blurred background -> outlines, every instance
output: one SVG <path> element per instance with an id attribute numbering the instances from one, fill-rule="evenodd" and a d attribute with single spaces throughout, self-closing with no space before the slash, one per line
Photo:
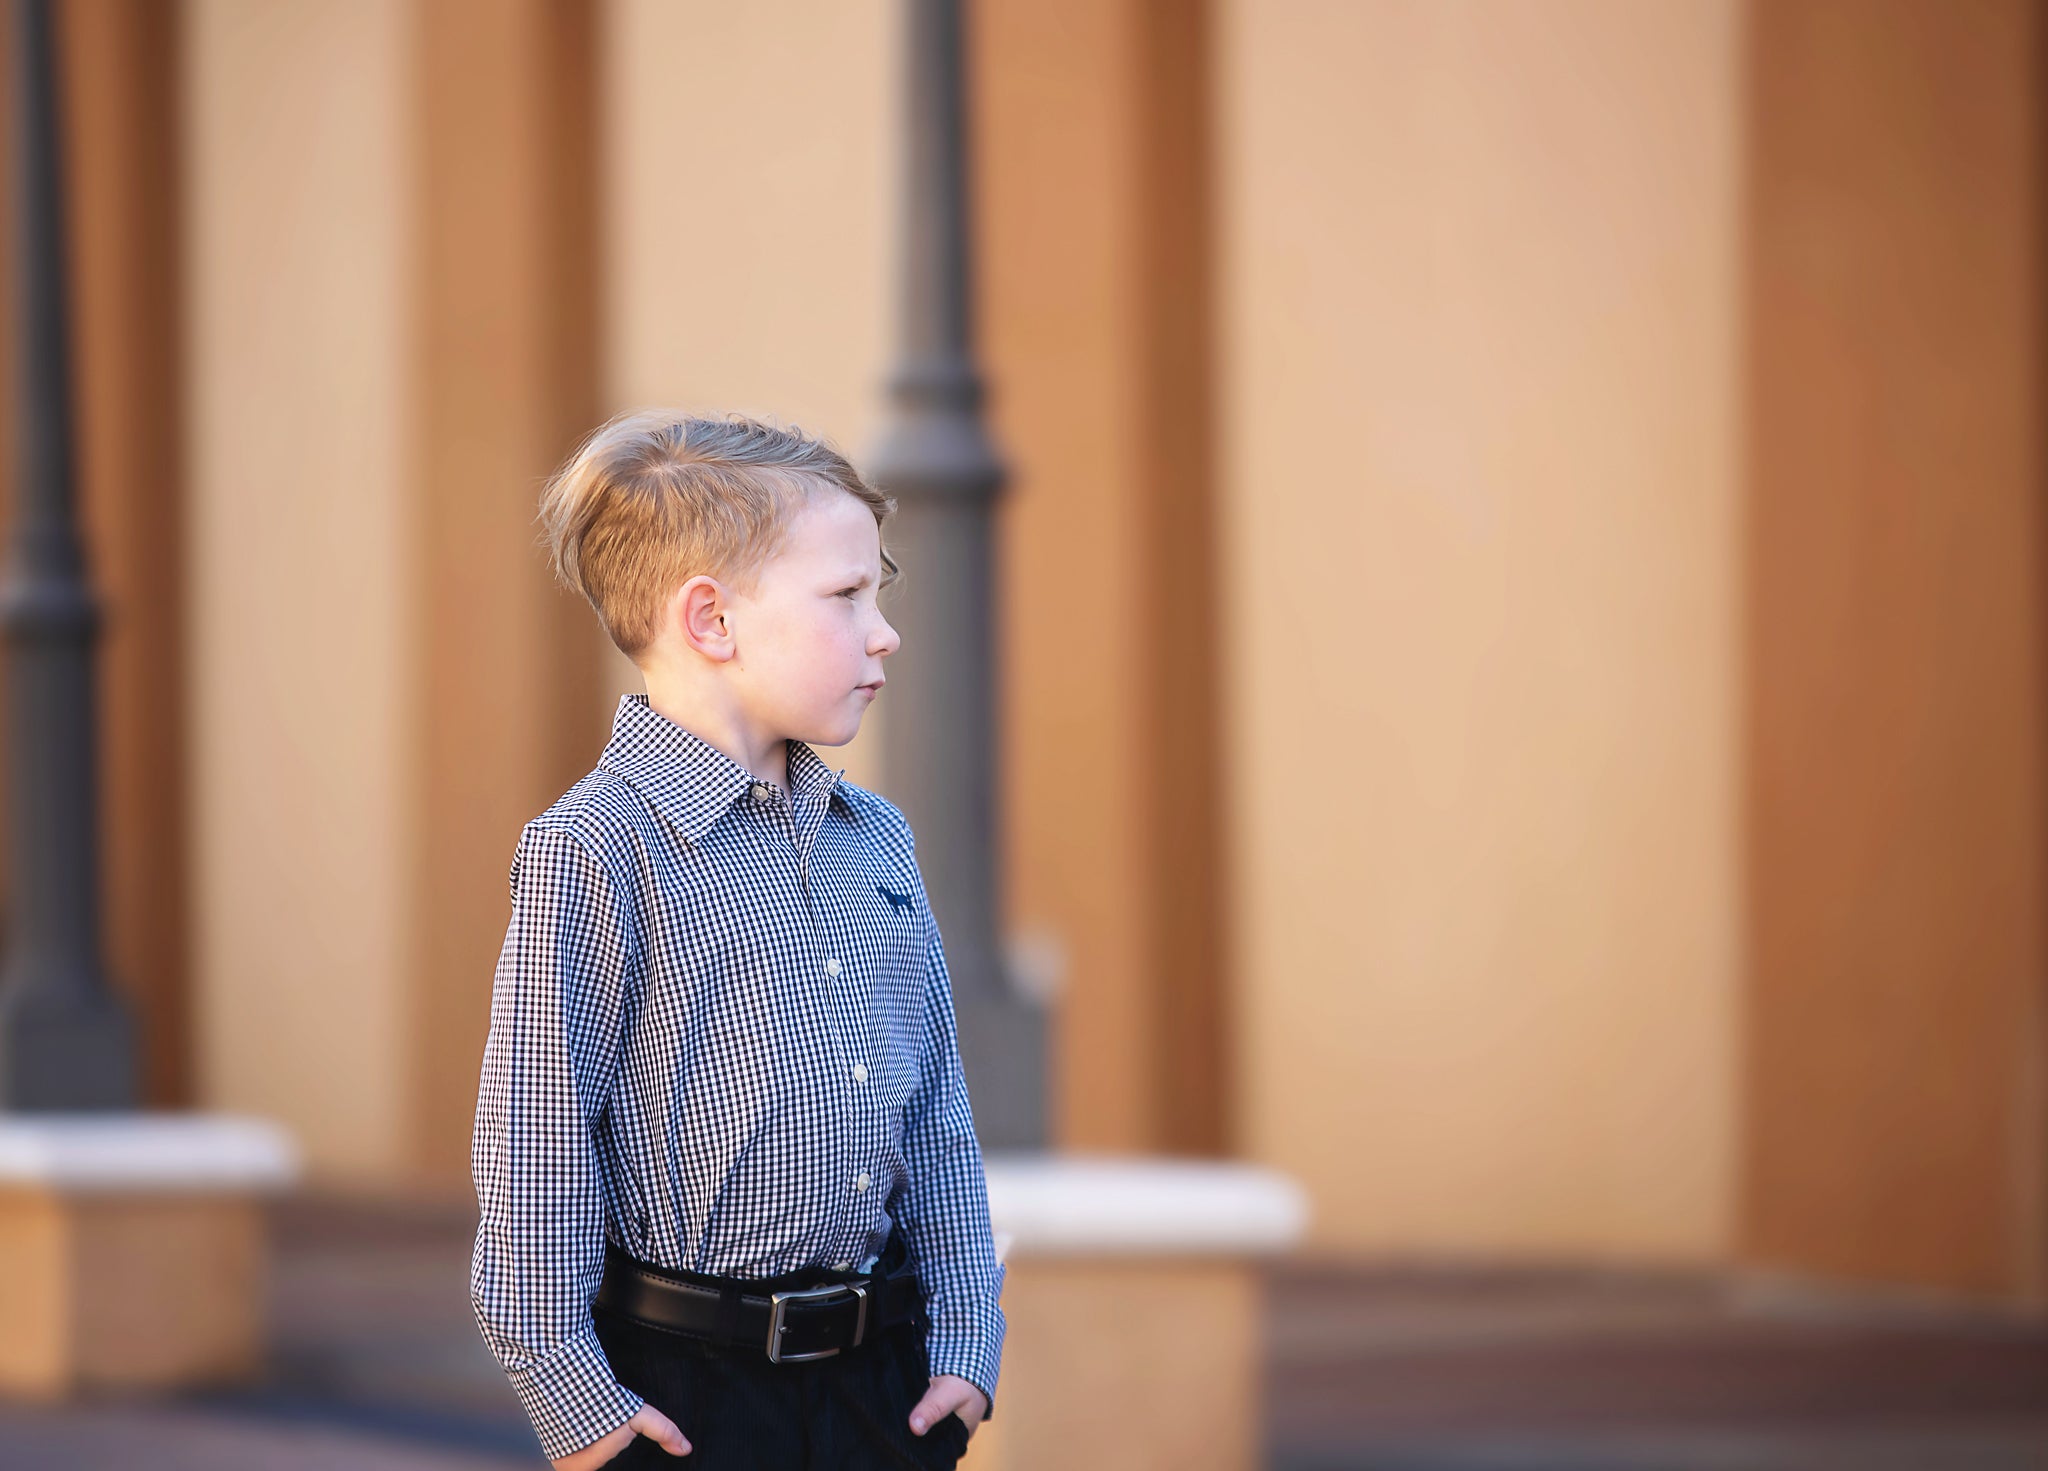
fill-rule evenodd
<path id="1" fill-rule="evenodd" d="M 1267 1272 L 1266 1447 L 1276 1468 L 2048 1467 L 2048 754 L 2042 347 L 2048 15 L 2030 0 L 982 0 L 965 7 L 972 313 L 988 430 L 1006 466 L 991 575 L 1003 944 L 1047 1002 L 1046 1134 L 1061 1149 L 1243 1159 L 1291 1175 L 1313 1208 L 1305 1242 Z M 105 947 L 139 1028 L 146 1105 L 275 1118 L 304 1150 L 304 1186 L 278 1204 L 275 1360 L 259 1387 L 163 1401 L 0 1408 L 0 1464 L 498 1466 L 536 1464 L 526 1423 L 468 1317 L 469 1129 L 517 831 L 595 761 L 632 670 L 545 571 L 533 518 L 540 482 L 589 427 L 631 405 L 754 412 L 828 436 L 860 462 L 882 428 L 899 294 L 904 12 L 889 0 L 62 0 L 58 6 L 82 529 L 105 624 L 97 666 Z M 833 764 L 889 792 L 889 698 Z"/>

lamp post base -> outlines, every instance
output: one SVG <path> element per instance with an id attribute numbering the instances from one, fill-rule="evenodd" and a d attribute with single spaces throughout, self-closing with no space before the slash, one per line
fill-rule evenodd
<path id="1" fill-rule="evenodd" d="M 17 985 L 0 985 L 0 1109 L 30 1111 L 126 1110 L 135 1108 L 136 1040 L 133 1019 L 104 985 L 33 991 Z"/>

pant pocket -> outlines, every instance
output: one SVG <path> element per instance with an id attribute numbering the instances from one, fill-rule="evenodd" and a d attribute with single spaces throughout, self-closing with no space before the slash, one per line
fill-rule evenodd
<path id="1" fill-rule="evenodd" d="M 616 1381 L 674 1422 L 686 1437 L 695 1443 L 692 1421 L 696 1414 L 696 1392 L 704 1350 L 693 1342 L 600 1310 L 592 1312 L 598 1338 Z M 657 1441 L 641 1434 L 616 1458 L 598 1471 L 626 1471 L 635 1467 L 659 1464 L 681 1465 L 690 1459 L 669 1457 Z"/>
<path id="2" fill-rule="evenodd" d="M 904 1327 L 890 1346 L 895 1362 L 895 1374 L 901 1399 L 894 1416 L 905 1437 L 915 1446 L 919 1464 L 942 1471 L 955 1465 L 965 1451 L 968 1431 L 965 1422 L 952 1412 L 940 1417 L 920 1436 L 908 1428 L 910 1411 L 930 1389 L 931 1379 L 926 1335 L 922 1327 Z"/>

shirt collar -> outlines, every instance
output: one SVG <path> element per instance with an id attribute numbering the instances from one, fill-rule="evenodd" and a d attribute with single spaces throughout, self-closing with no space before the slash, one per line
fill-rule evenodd
<path id="1" fill-rule="evenodd" d="M 613 770 L 640 791 L 684 836 L 694 842 L 719 819 L 735 801 L 749 796 L 757 777 L 735 759 L 653 709 L 645 692 L 622 694 L 615 713 L 613 733 L 598 763 Z M 848 794 L 839 786 L 845 770 L 830 768 L 805 741 L 787 739 L 787 769 L 793 798 L 799 803 L 825 796 L 850 816 L 854 810 Z"/>

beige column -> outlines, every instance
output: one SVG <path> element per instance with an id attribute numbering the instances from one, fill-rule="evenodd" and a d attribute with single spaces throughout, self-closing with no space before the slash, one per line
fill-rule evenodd
<path id="1" fill-rule="evenodd" d="M 1795 1271 L 2041 1302 L 2048 1289 L 2048 1115 L 2044 1115 L 2044 815 L 2041 293 L 2041 10 L 2017 0 L 1958 9 L 1896 2 L 1841 6 L 1796 2 L 1753 6 L 1750 353 L 1753 484 L 1749 500 L 1751 987 L 1748 995 L 1742 1248 L 1757 1263 Z"/>
<path id="2" fill-rule="evenodd" d="M 274 5 L 210 0 L 193 8 L 189 28 L 194 682 L 201 1066 L 210 1104 L 273 1114 L 301 1132 L 316 1177 L 466 1191 L 470 1132 L 494 965 L 507 917 L 506 873 L 520 827 L 592 765 L 609 732 L 595 620 L 549 580 L 534 518 L 540 483 L 596 419 L 594 11 L 553 1 Z"/>
<path id="3" fill-rule="evenodd" d="M 464 1191 L 492 973 L 508 915 L 507 873 L 519 830 L 593 765 L 609 734 L 611 707 L 599 682 L 606 643 L 587 603 L 553 585 L 537 540 L 536 505 L 541 482 L 599 417 L 596 249 L 599 233 L 594 88 L 596 10 L 563 0 L 436 0 L 417 6 L 415 234 L 418 418 L 414 433 L 419 560 L 412 597 L 419 612 L 409 746 L 416 759 L 414 871 L 408 888 L 412 999 L 406 1019 L 415 1158 L 425 1177 Z"/>
<path id="4" fill-rule="evenodd" d="M 1728 1245 L 1735 1174 L 1738 977 L 1737 365 L 1740 124 L 1739 10 L 1730 0 L 1303 3 L 1226 0 L 1217 13 L 1223 571 L 1178 595 L 1220 605 L 1217 698 L 1225 713 L 1242 1131 L 1248 1153 L 1309 1186 L 1316 1247 L 1714 1257 Z"/>
<path id="5" fill-rule="evenodd" d="M 1015 470 L 999 527 L 1008 909 L 1022 939 L 1052 942 L 1063 969 L 1052 1049 L 1053 1139 L 1066 1147 L 1209 1153 L 1229 1144 L 1235 1100 L 1225 988 L 1231 854 L 1222 830 L 1227 798 L 1219 742 L 1231 690 L 1219 652 L 1230 551 L 1217 543 L 1213 465 L 1209 39 L 1203 7 L 1130 1 L 1054 0 L 976 9 L 973 36 L 980 283 L 993 427 Z"/>
<path id="6" fill-rule="evenodd" d="M 409 1151 L 410 894 L 420 627 L 412 465 L 418 385 L 407 314 L 414 187 L 407 129 L 416 41 L 409 7 L 398 0 L 196 0 L 186 8 L 183 116 L 186 132 L 189 468 L 194 1019 L 201 1106 L 273 1115 L 297 1131 L 315 1174 L 357 1181 L 387 1179 Z"/>

